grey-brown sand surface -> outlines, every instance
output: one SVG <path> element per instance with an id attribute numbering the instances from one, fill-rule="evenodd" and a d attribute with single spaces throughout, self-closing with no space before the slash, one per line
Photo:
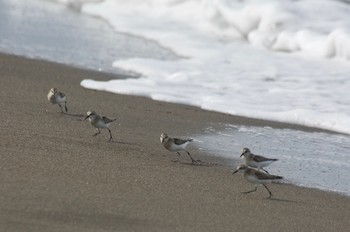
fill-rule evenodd
<path id="1" fill-rule="evenodd" d="M 223 122 L 252 125 L 266 125 L 274 127 L 286 127 L 290 125 L 253 120 L 200 110 L 194 107 L 157 102 L 145 98 L 119 95 L 83 89 L 79 84 L 82 79 L 89 78 L 99 80 L 113 78 L 108 75 L 35 60 L 0 54 L 0 101 L 1 113 L 0 138 L 0 231 L 130 231 L 347 231 L 350 227 L 350 198 L 341 195 L 284 184 L 273 184 L 269 186 L 275 197 L 271 200 L 264 199 L 269 195 L 261 186 L 257 192 L 245 196 L 240 192 L 254 188 L 239 175 L 230 175 L 235 165 L 215 157 L 209 157 L 193 146 L 188 147 L 194 158 L 209 162 L 213 165 L 196 166 L 170 162 L 177 156 L 165 150 L 160 144 L 159 137 L 162 132 L 178 136 L 191 135 L 213 122 Z M 118 120 L 111 125 L 114 141 L 108 142 L 109 132 L 103 129 L 100 135 L 93 137 L 94 128 L 83 118 L 89 109 Z M 59 107 L 48 102 L 46 96 L 51 87 L 56 87 L 67 95 L 69 114 L 61 115 Z M 189 163 L 188 155 L 184 154 L 180 158 Z"/>

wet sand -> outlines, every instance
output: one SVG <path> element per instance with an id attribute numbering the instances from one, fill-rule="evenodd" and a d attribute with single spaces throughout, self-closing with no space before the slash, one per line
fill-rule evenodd
<path id="1" fill-rule="evenodd" d="M 268 186 L 275 196 L 272 200 L 265 199 L 269 195 L 263 187 L 247 196 L 240 192 L 253 189 L 253 185 L 247 183 L 241 175 L 231 175 L 234 164 L 227 160 L 205 154 L 192 145 L 188 147 L 193 157 L 204 161 L 206 165 L 192 166 L 186 154 L 181 156 L 182 163 L 171 162 L 177 156 L 165 150 L 159 143 L 159 137 L 162 131 L 172 135 L 185 137 L 200 131 L 211 123 L 226 123 L 310 130 L 314 129 L 272 122 L 250 119 L 201 110 L 195 107 L 159 102 L 140 97 L 126 96 L 84 89 L 80 85 L 80 81 L 87 78 L 98 80 L 116 78 L 111 75 L 78 69 L 48 62 L 0 54 L 1 125 L 0 132 L 0 231 L 202 231 L 346 231 L 349 227 L 350 198 L 338 194 L 284 184 L 272 184 Z M 108 131 L 102 130 L 100 135 L 93 137 L 95 129 L 83 118 L 89 109 L 118 120 L 110 127 L 115 140 L 108 142 Z M 46 96 L 51 87 L 56 87 L 67 95 L 69 114 L 62 115 L 58 106 L 48 103 Z"/>

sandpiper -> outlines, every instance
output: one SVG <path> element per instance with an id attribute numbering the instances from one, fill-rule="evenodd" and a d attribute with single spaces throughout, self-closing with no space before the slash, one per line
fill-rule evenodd
<path id="1" fill-rule="evenodd" d="M 100 128 L 104 128 L 108 130 L 110 135 L 110 139 L 108 140 L 112 140 L 112 134 L 110 129 L 108 128 L 112 122 L 113 122 L 117 119 L 110 119 L 104 116 L 101 117 L 100 115 L 96 114 L 96 112 L 94 111 L 88 111 L 85 120 L 88 119 L 92 126 L 94 126 L 97 130 L 97 131 L 93 136 L 100 134 Z"/>
<path id="2" fill-rule="evenodd" d="M 178 162 L 180 155 L 180 151 L 186 151 L 192 162 L 192 164 L 194 164 L 198 162 L 200 160 L 195 160 L 191 157 L 190 153 L 186 150 L 186 145 L 187 147 L 188 143 L 193 141 L 193 139 L 185 139 L 173 138 L 169 137 L 166 133 L 162 133 L 160 137 L 160 141 L 163 146 L 168 150 L 172 152 L 177 152 L 178 156 Z"/>
<path id="3" fill-rule="evenodd" d="M 238 172 L 243 172 L 244 177 L 250 182 L 256 184 L 255 188 L 256 189 L 245 192 L 241 192 L 245 194 L 246 194 L 257 191 L 257 185 L 262 185 L 266 188 L 269 193 L 269 198 L 273 197 L 271 192 L 266 185 L 266 184 L 270 183 L 275 180 L 282 179 L 283 179 L 283 177 L 275 175 L 271 175 L 254 168 L 249 167 L 245 164 L 240 164 L 237 168 L 232 174 L 234 174 Z"/>
<path id="4" fill-rule="evenodd" d="M 244 148 L 240 157 L 244 156 L 245 162 L 248 166 L 260 169 L 268 173 L 263 167 L 265 167 L 269 165 L 273 162 L 278 160 L 279 159 L 274 159 L 268 158 L 258 155 L 256 155 L 250 152 L 251 151 L 247 148 Z"/>
<path id="5" fill-rule="evenodd" d="M 60 108 L 62 113 L 64 113 L 62 109 L 61 103 L 65 103 L 65 109 L 66 113 L 68 111 L 67 106 L 66 98 L 65 94 L 59 91 L 55 88 L 51 88 L 47 96 L 48 100 L 53 104 L 58 104 Z"/>

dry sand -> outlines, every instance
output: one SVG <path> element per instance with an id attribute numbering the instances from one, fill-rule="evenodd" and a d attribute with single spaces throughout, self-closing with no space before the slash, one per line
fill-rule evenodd
<path id="1" fill-rule="evenodd" d="M 195 158 L 210 162 L 210 165 L 196 166 L 170 162 L 177 156 L 165 150 L 159 143 L 160 132 L 167 132 L 171 135 L 186 136 L 199 131 L 210 123 L 220 122 L 261 126 L 266 125 L 274 127 L 294 127 L 291 125 L 254 120 L 205 111 L 194 107 L 158 102 L 146 98 L 120 95 L 83 89 L 79 84 L 82 79 L 89 78 L 98 80 L 114 78 L 110 75 L 77 69 L 47 62 L 0 54 L 1 123 L 0 128 L 0 231 L 188 231 L 347 231 L 350 226 L 350 198 L 338 194 L 284 184 L 273 184 L 269 186 L 275 197 L 271 200 L 264 199 L 269 195 L 263 187 L 256 192 L 245 196 L 239 192 L 254 188 L 239 175 L 230 175 L 234 164 L 216 157 L 208 157 L 193 146 L 188 147 Z M 94 128 L 83 118 L 87 110 L 93 110 L 118 120 L 111 126 L 114 142 L 108 142 L 108 131 L 102 130 L 101 136 L 93 137 Z M 69 114 L 61 114 L 58 106 L 49 104 L 45 96 L 51 87 L 57 87 L 67 95 Z M 184 161 L 189 162 L 187 155 L 181 155 Z"/>

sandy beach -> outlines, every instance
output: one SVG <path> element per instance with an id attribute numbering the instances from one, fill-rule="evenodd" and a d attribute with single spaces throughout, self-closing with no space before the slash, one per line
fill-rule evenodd
<path id="1" fill-rule="evenodd" d="M 160 145 L 159 137 L 162 132 L 183 137 L 199 131 L 209 124 L 218 122 L 308 130 L 314 129 L 272 122 L 249 119 L 211 112 L 188 106 L 159 102 L 141 97 L 119 95 L 85 89 L 80 86 L 81 80 L 89 78 L 99 80 L 115 78 L 111 75 L 78 69 L 48 62 L 0 54 L 0 82 L 1 98 L 0 102 L 2 119 L 0 134 L 0 231 L 202 231 L 345 231 L 349 229 L 350 198 L 339 194 L 285 184 L 272 184 L 268 186 L 275 196 L 272 200 L 265 199 L 269 195 L 264 188 L 258 188 L 257 192 L 247 195 L 240 193 L 253 188 L 241 175 L 230 175 L 236 163 L 206 154 L 192 146 L 188 147 L 193 157 L 205 161 L 208 165 L 194 166 L 185 154 L 181 156 L 183 163 L 171 162 L 177 156 L 167 151 Z M 108 142 L 108 131 L 102 130 L 99 136 L 93 137 L 95 129 L 83 118 L 89 109 L 118 120 L 110 127 L 114 138 L 113 142 Z M 48 102 L 46 96 L 51 87 L 56 87 L 67 95 L 69 113 L 65 115 L 61 114 L 59 107 Z"/>

